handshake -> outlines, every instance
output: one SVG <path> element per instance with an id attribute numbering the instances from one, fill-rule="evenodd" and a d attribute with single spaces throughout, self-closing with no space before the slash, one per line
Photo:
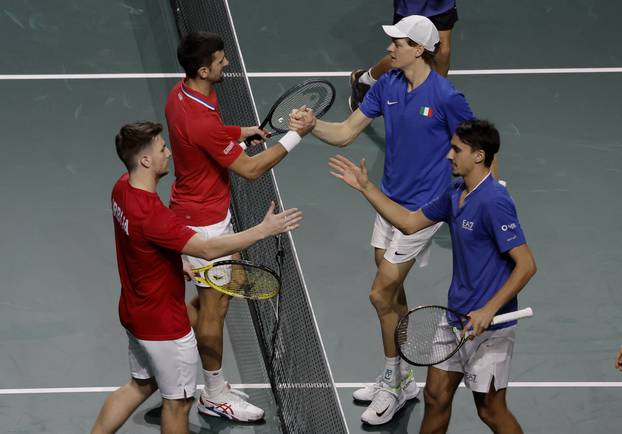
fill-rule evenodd
<path id="1" fill-rule="evenodd" d="M 302 137 L 312 131 L 316 124 L 317 119 L 315 115 L 313 110 L 304 105 L 299 108 L 292 110 L 289 115 L 288 124 L 289 130 L 298 133 Z"/>

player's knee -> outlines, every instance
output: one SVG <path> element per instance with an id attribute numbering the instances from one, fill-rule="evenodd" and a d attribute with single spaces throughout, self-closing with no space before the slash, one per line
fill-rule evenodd
<path id="1" fill-rule="evenodd" d="M 425 406 L 436 411 L 443 411 L 450 407 L 452 398 L 450 394 L 444 391 L 440 390 L 436 390 L 433 388 L 424 387 L 424 398 Z"/>
<path id="2" fill-rule="evenodd" d="M 180 418 L 187 417 L 192 406 L 193 401 L 190 397 L 186 399 L 162 399 L 163 409 L 166 409 L 170 414 Z"/>
<path id="3" fill-rule="evenodd" d="M 387 297 L 383 292 L 376 290 L 372 289 L 369 295 L 369 298 L 371 303 L 380 315 L 390 312 L 392 306 L 391 299 Z"/>

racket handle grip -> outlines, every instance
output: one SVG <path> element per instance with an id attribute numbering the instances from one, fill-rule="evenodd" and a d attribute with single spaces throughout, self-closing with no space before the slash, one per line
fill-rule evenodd
<path id="1" fill-rule="evenodd" d="M 252 141 L 255 140 L 263 140 L 263 137 L 258 134 L 256 134 L 251 136 L 250 136 L 245 139 L 244 142 L 247 147 L 250 146 Z"/>
<path id="2" fill-rule="evenodd" d="M 239 145 L 242 149 L 242 150 L 246 150 L 248 147 L 244 140 L 243 142 L 240 142 Z"/>
<path id="3" fill-rule="evenodd" d="M 493 325 L 509 322 L 515 320 L 531 317 L 533 316 L 533 311 L 531 307 L 529 307 L 513 312 L 511 312 L 495 316 L 490 324 Z"/>

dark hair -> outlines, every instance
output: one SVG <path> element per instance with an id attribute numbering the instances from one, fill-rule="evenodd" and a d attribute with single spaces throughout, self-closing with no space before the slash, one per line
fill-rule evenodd
<path id="1" fill-rule="evenodd" d="M 499 133 L 495 126 L 490 122 L 486 120 L 480 120 L 476 119 L 462 122 L 457 128 L 455 133 L 460 140 L 475 150 L 483 150 L 485 154 L 484 165 L 490 168 L 495 154 L 499 151 L 500 145 L 500 138 Z"/>
<path id="2" fill-rule="evenodd" d="M 148 146 L 152 143 L 153 139 L 162 132 L 163 128 L 161 124 L 147 121 L 143 121 L 123 125 L 115 138 L 116 151 L 119 157 L 126 167 L 129 173 L 137 167 L 136 156 Z"/>
<path id="3" fill-rule="evenodd" d="M 196 78 L 200 68 L 205 66 L 209 67 L 213 60 L 213 54 L 218 51 L 224 50 L 224 43 L 221 37 L 217 34 L 206 32 L 193 32 L 187 34 L 181 39 L 177 51 L 177 56 L 179 63 L 184 70 L 187 78 Z"/>
<path id="4" fill-rule="evenodd" d="M 441 43 L 439 42 L 435 44 L 434 51 L 430 51 L 424 48 L 424 50 L 421 56 L 425 63 L 431 66 L 433 65 L 434 58 L 437 53 L 438 53 Z M 420 44 L 414 41 L 409 38 L 407 38 L 408 44 L 411 46 L 415 47 L 422 44 Z"/>

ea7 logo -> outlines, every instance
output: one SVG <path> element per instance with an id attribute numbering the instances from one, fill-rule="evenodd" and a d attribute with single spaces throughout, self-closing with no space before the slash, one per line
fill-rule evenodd
<path id="1" fill-rule="evenodd" d="M 462 223 L 462 228 L 466 230 L 473 231 L 474 222 L 466 220 L 463 220 Z"/>
<path id="2" fill-rule="evenodd" d="M 515 223 L 511 223 L 507 225 L 505 225 L 505 224 L 501 226 L 501 230 L 504 231 L 512 230 L 516 229 L 517 225 Z"/>

